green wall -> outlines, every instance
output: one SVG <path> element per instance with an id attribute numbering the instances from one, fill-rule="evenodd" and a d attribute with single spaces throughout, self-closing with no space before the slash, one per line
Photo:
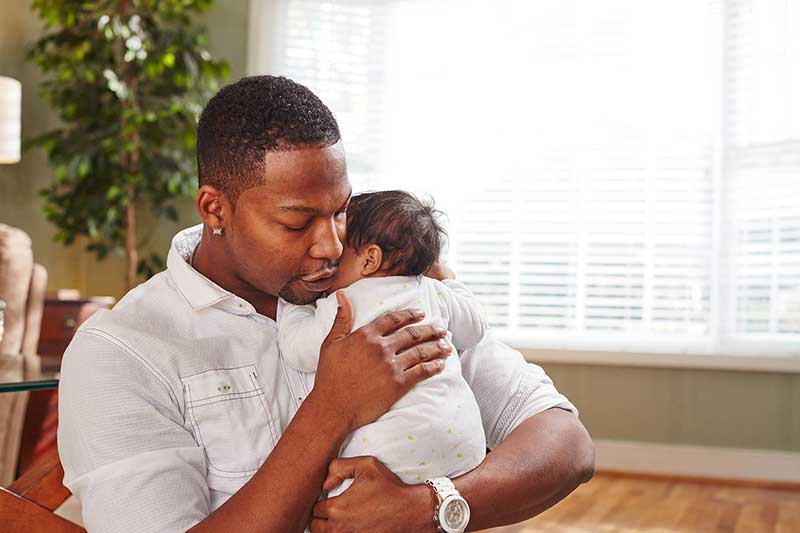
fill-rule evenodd
<path id="1" fill-rule="evenodd" d="M 120 297 L 124 292 L 124 259 L 113 255 L 103 262 L 97 262 L 92 254 L 85 254 L 78 245 L 68 248 L 51 240 L 56 230 L 43 216 L 38 191 L 50 183 L 52 176 L 43 150 L 37 149 L 24 153 L 21 162 L 15 165 L 0 165 L 0 222 L 18 227 L 26 231 L 32 237 L 35 260 L 47 267 L 49 275 L 48 289 L 53 290 L 60 288 L 76 288 L 86 295 L 109 295 Z M 3 5 L 0 20 L 0 75 L 13 77 L 21 81 L 23 86 L 23 138 L 30 138 L 54 126 L 56 122 L 53 114 L 38 95 L 38 87 L 41 77 L 37 67 L 25 61 L 26 52 L 42 34 L 42 27 L 37 18 L 30 10 L 31 0 L 2 0 Z M 217 0 L 214 6 L 200 21 L 209 28 L 210 50 L 215 56 L 227 59 L 231 66 L 231 81 L 245 75 L 247 35 L 248 0 Z M 148 236 L 148 243 L 144 251 L 153 250 L 165 255 L 172 235 L 181 228 L 199 222 L 192 200 L 180 203 L 181 222 L 177 224 L 161 221 L 155 225 L 146 213 L 141 213 L 141 236 Z"/>
<path id="2" fill-rule="evenodd" d="M 800 375 L 734 371 L 637 368 L 563 364 L 544 364 L 556 385 L 575 402 L 587 427 L 595 438 L 641 441 L 663 443 L 800 451 Z M 101 263 L 74 247 L 68 249 L 52 241 L 53 229 L 41 213 L 41 204 L 36 192 L 50 181 L 51 175 L 42 150 L 25 153 L 19 165 L 0 166 L 0 221 L 20 227 L 32 236 L 36 260 L 48 267 L 50 289 L 66 287 L 77 288 L 85 294 L 120 296 L 124 290 L 124 264 L 118 257 Z M 28 138 L 53 125 L 53 116 L 36 94 L 40 77 L 36 68 L 24 61 L 25 50 L 41 35 L 40 24 L 30 12 L 28 0 L 3 0 L 3 15 L 0 19 L 0 74 L 15 77 L 23 82 L 23 135 Z M 232 81 L 245 74 L 247 38 L 247 0 L 217 0 L 216 5 L 203 21 L 209 27 L 212 53 L 232 63 Z M 151 249 L 165 253 L 172 235 L 180 228 L 198 220 L 191 200 L 182 205 L 182 224 L 143 224 L 152 234 Z"/>
<path id="3" fill-rule="evenodd" d="M 562 392 L 574 402 L 580 411 L 582 419 L 594 438 L 651 442 L 655 443 L 796 451 L 800 451 L 800 374 L 687 369 L 641 368 L 548 363 L 542 365 Z"/>

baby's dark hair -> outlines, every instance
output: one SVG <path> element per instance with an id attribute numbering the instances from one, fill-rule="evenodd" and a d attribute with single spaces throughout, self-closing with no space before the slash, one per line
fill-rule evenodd
<path id="1" fill-rule="evenodd" d="M 418 275 L 423 273 L 437 261 L 446 237 L 446 232 L 440 222 L 442 213 L 434 208 L 432 203 L 424 203 L 408 192 L 397 190 L 362 193 L 352 198 L 347 211 L 347 223 L 346 240 L 348 246 L 358 251 L 371 244 L 376 244 L 381 248 L 383 256 L 381 270 L 396 275 Z"/>

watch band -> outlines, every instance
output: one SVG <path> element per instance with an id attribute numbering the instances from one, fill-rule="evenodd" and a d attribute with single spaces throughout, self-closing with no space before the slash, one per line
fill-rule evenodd
<path id="1" fill-rule="evenodd" d="M 425 484 L 429 485 L 432 489 L 437 500 L 434 508 L 433 521 L 437 528 L 437 533 L 446 533 L 439 521 L 439 513 L 440 507 L 445 498 L 452 494 L 460 494 L 450 479 L 446 477 L 439 477 L 425 480 Z"/>

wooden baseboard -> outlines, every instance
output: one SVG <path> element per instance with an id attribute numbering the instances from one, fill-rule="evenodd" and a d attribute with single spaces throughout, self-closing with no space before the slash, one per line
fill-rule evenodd
<path id="1" fill-rule="evenodd" d="M 595 441 L 596 453 L 596 468 L 598 472 L 605 472 L 618 475 L 625 474 L 650 475 L 688 480 L 707 480 L 719 483 L 731 483 L 769 488 L 800 489 L 800 452 L 751 449 L 743 449 L 636 442 L 599 439 Z"/>

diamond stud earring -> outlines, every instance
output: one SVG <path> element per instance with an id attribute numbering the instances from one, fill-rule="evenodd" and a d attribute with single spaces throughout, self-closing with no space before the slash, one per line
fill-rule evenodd
<path id="1" fill-rule="evenodd" d="M 223 228 L 221 227 L 215 227 L 213 228 L 212 229 L 213 235 L 221 236 L 223 232 Z"/>

